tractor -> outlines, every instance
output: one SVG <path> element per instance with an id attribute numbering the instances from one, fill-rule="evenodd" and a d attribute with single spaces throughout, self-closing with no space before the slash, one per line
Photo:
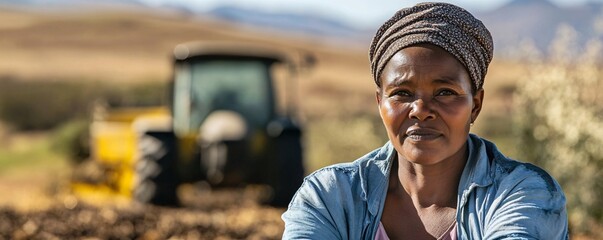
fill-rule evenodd
<path id="1" fill-rule="evenodd" d="M 264 184 L 272 188 L 271 205 L 286 206 L 304 178 L 302 131 L 296 111 L 295 92 L 295 78 L 314 64 L 313 57 L 308 54 L 294 54 L 271 46 L 232 42 L 194 42 L 177 45 L 173 55 L 173 79 L 169 82 L 167 106 L 122 108 L 96 107 L 90 127 L 90 158 L 101 171 L 95 181 L 75 181 L 71 186 L 78 195 L 103 192 L 147 203 L 166 205 L 179 204 L 177 189 L 181 184 L 204 181 L 215 187 L 254 184 Z"/>

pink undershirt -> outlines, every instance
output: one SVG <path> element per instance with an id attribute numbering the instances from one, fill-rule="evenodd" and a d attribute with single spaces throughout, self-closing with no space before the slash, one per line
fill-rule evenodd
<path id="1" fill-rule="evenodd" d="M 377 240 L 389 240 L 389 238 L 381 222 L 380 221 L 379 226 L 377 232 L 374 239 Z M 452 228 L 447 232 L 441 240 L 457 240 L 456 232 L 457 226 L 457 224 L 454 224 Z"/>

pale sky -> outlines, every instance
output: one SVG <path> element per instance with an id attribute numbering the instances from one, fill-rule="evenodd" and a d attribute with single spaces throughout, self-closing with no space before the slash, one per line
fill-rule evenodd
<path id="1" fill-rule="evenodd" d="M 199 1 L 193 0 L 140 0 L 154 5 L 160 5 L 166 2 L 187 5 L 199 11 L 206 11 L 220 5 L 232 5 L 275 12 L 314 13 L 321 15 L 331 15 L 334 19 L 349 23 L 358 27 L 371 27 L 386 20 L 399 8 L 413 5 L 419 2 L 425 2 L 420 0 L 203 0 Z M 493 9 L 511 1 L 512 0 L 449 0 L 448 2 L 458 5 L 472 11 L 481 11 Z M 603 2 L 603 0 L 549 0 L 559 5 L 568 6 L 579 4 L 585 2 Z"/>

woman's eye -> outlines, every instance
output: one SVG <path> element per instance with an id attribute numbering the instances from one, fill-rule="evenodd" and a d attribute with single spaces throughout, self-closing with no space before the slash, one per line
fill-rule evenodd
<path id="1" fill-rule="evenodd" d="M 410 92 L 402 90 L 403 91 L 396 91 L 391 95 L 393 96 L 408 97 L 413 95 Z"/>
<path id="2" fill-rule="evenodd" d="M 446 90 L 442 90 L 437 93 L 436 96 L 446 96 L 457 95 L 457 93 L 451 90 L 445 89 Z"/>

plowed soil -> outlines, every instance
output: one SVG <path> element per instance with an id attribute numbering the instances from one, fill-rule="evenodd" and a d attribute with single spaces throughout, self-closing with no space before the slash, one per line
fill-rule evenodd
<path id="1" fill-rule="evenodd" d="M 210 190 L 190 187 L 181 196 L 183 205 L 179 207 L 165 207 L 136 203 L 129 203 L 124 205 L 106 204 L 102 205 L 86 203 L 72 196 L 67 196 L 47 209 L 23 212 L 10 208 L 0 208 L 0 239 L 281 239 L 284 224 L 280 218 L 284 209 L 267 206 L 260 203 L 265 192 L 260 188 L 248 187 L 244 189 Z"/>

